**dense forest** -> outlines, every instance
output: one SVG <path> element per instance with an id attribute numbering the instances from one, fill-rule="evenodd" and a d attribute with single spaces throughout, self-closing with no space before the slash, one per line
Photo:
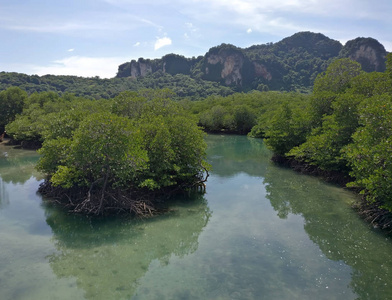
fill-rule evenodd
<path id="1" fill-rule="evenodd" d="M 46 75 L 42 76 L 34 75 L 29 75 L 18 73 L 0 72 L 0 90 L 4 90 L 9 87 L 15 86 L 20 88 L 29 94 L 52 91 L 60 95 L 70 93 L 80 97 L 91 99 L 107 99 L 112 98 L 125 91 L 137 91 L 141 89 L 156 89 L 169 88 L 175 92 L 176 98 L 187 97 L 192 100 L 203 98 L 212 95 L 228 95 L 234 93 L 233 89 L 229 87 L 219 85 L 219 83 L 202 80 L 196 80 L 187 75 L 179 74 L 173 76 L 169 74 L 161 72 L 157 72 L 144 77 L 136 78 L 122 78 L 102 79 L 98 77 L 87 78 L 74 76 Z"/>
<path id="2" fill-rule="evenodd" d="M 140 215 L 153 214 L 162 198 L 179 191 L 203 187 L 210 166 L 204 161 L 206 146 L 202 130 L 197 126 L 195 118 L 190 115 L 176 102 L 170 99 L 174 94 L 168 90 L 142 90 L 138 92 L 124 92 L 109 100 L 93 100 L 81 98 L 68 94 L 60 97 L 56 92 L 35 93 L 29 96 L 18 87 L 12 87 L 0 93 L 1 103 L 16 107 L 14 111 L 8 111 L 8 121 L 15 119 L 6 125 L 7 134 L 11 136 L 14 142 L 21 142 L 23 146 L 39 148 L 40 159 L 36 168 L 47 175 L 47 179 L 40 188 L 40 192 L 73 212 L 96 215 L 106 214 L 131 213 Z"/>
<path id="3" fill-rule="evenodd" d="M 263 138 L 276 155 L 276 160 L 285 162 L 297 168 L 337 179 L 360 192 L 363 196 L 362 202 L 357 206 L 362 215 L 375 225 L 385 228 L 390 228 L 392 223 L 392 145 L 392 54 L 388 54 L 387 59 L 386 72 L 365 73 L 361 68 L 360 64 L 349 59 L 341 59 L 334 62 L 327 68 L 326 72 L 319 75 L 315 81 L 313 93 L 306 101 L 285 101 L 280 105 L 259 118 L 259 122 L 252 130 L 252 134 Z"/>
<path id="4" fill-rule="evenodd" d="M 137 92 L 123 92 L 111 99 L 92 100 L 69 94 L 59 95 L 55 92 L 27 93 L 16 86 L 0 92 L 2 107 L 13 108 L 1 111 L 2 126 L 14 140 L 28 146 L 43 147 L 39 150 L 42 156 L 37 168 L 49 175 L 49 189 L 58 186 L 72 190 L 75 186 L 84 188 L 84 201 L 93 190 L 97 191 L 98 207 L 75 205 L 77 210 L 101 213 L 103 192 L 110 185 L 109 194 L 116 200 L 116 194 L 121 187 L 132 185 L 137 190 L 163 191 L 175 186 L 191 187 L 203 181 L 208 165 L 204 162 L 205 146 L 202 133 L 196 124 L 210 132 L 248 134 L 253 137 L 262 138 L 274 153 L 274 160 L 314 174 L 319 174 L 354 188 L 364 196 L 358 207 L 365 217 L 379 226 L 389 229 L 391 222 L 392 200 L 392 140 L 392 54 L 387 54 L 386 71 L 365 73 L 358 62 L 345 58 L 333 61 L 324 72 L 318 75 L 315 81 L 312 95 L 295 92 L 255 91 L 224 96 L 212 96 L 196 101 L 185 99 L 178 101 L 174 92 L 168 89 L 142 89 Z M 128 165 L 127 172 L 122 168 Z"/>

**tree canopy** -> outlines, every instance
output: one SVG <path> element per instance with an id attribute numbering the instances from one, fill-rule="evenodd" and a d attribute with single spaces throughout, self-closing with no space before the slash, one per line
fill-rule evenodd
<path id="1" fill-rule="evenodd" d="M 309 101 L 302 109 L 298 110 L 299 105 L 294 102 L 286 103 L 275 109 L 275 113 L 264 119 L 264 124 L 265 141 L 275 153 L 304 164 L 310 165 L 326 172 L 339 172 L 346 175 L 346 182 L 351 181 L 348 186 L 358 188 L 364 196 L 365 201 L 362 210 L 366 216 L 383 227 L 390 227 L 392 207 L 392 162 L 391 141 L 392 129 L 390 120 L 392 119 L 392 77 L 390 73 L 392 60 L 392 54 L 388 54 L 387 59 L 386 71 L 382 73 L 378 72 L 366 73 L 362 72 L 358 63 L 345 59 L 337 60 L 330 65 L 324 74 L 317 78 L 314 87 L 314 92 Z"/>
<path id="2" fill-rule="evenodd" d="M 43 142 L 39 151 L 41 157 L 36 168 L 48 176 L 46 182 L 41 186 L 40 191 L 76 212 L 94 214 L 129 212 L 139 214 L 152 213 L 157 199 L 169 192 L 197 187 L 203 180 L 209 165 L 205 161 L 206 146 L 202 131 L 196 124 L 196 119 L 188 114 L 179 104 L 170 99 L 174 94 L 168 90 L 142 90 L 138 92 L 125 92 L 110 100 L 97 101 L 68 96 L 59 97 L 47 92 L 40 94 L 32 94 L 24 103 L 25 107 L 15 120 L 7 125 L 7 130 L 14 139 Z"/>

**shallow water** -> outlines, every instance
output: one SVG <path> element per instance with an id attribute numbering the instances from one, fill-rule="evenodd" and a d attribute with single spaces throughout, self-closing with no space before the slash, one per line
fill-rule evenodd
<path id="1" fill-rule="evenodd" d="M 259 140 L 244 137 L 211 135 L 206 138 L 209 145 L 208 158 L 213 168 L 207 184 L 207 193 L 203 195 L 197 193 L 172 200 L 170 213 L 148 220 L 134 220 L 127 218 L 109 218 L 97 220 L 68 215 L 59 209 L 45 205 L 36 191 L 42 178 L 33 168 L 38 157 L 36 152 L 17 150 L 0 145 L 0 299 L 227 299 L 391 299 L 392 242 L 390 238 L 371 228 L 349 208 L 355 196 L 349 192 L 311 177 L 295 173 L 290 170 L 274 166 L 270 161 L 270 153 Z"/>

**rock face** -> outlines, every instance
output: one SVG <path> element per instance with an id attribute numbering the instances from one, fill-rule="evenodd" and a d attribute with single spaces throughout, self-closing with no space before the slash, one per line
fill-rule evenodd
<path id="1" fill-rule="evenodd" d="M 272 77 L 271 73 L 269 73 L 266 67 L 262 64 L 255 62 L 253 62 L 254 72 L 255 70 L 255 76 L 258 77 L 264 78 L 265 80 L 269 81 L 273 78 Z"/>
<path id="2" fill-rule="evenodd" d="M 139 77 L 139 76 L 143 77 L 150 73 L 152 73 L 152 67 L 148 62 L 142 61 L 139 58 L 139 61 L 137 62 L 133 60 L 130 64 L 130 73 L 132 77 Z"/>
<path id="3" fill-rule="evenodd" d="M 232 85 L 237 85 L 241 86 L 243 83 L 243 78 L 242 74 L 243 72 L 244 62 L 246 59 L 244 55 L 240 49 L 232 45 L 222 44 L 221 46 L 213 48 L 206 54 L 203 60 L 202 73 L 204 73 L 203 79 L 215 81 L 219 81 L 225 85 L 229 86 Z"/>
<path id="4" fill-rule="evenodd" d="M 315 78 L 319 73 L 324 71 L 331 61 L 336 58 L 348 57 L 361 63 L 363 69 L 368 72 L 385 70 L 385 60 L 386 52 L 384 47 L 376 40 L 369 38 L 359 38 L 347 42 L 345 46 L 338 42 L 319 33 L 299 32 L 274 44 L 256 45 L 244 49 L 228 44 L 223 44 L 212 48 L 203 56 L 196 58 L 186 58 L 180 55 L 170 54 L 158 59 L 151 60 L 141 58 L 119 65 L 117 77 L 143 77 L 154 72 L 161 72 L 173 75 L 184 74 L 196 78 L 218 82 L 222 85 L 236 87 L 236 89 L 244 91 L 257 88 L 259 86 L 277 90 L 294 90 L 311 87 Z"/>
<path id="5" fill-rule="evenodd" d="M 369 72 L 375 71 L 380 72 L 385 71 L 385 61 L 387 53 L 383 45 L 376 40 L 372 38 L 356 38 L 356 39 L 348 41 L 341 51 L 339 55 L 341 57 L 347 57 L 360 63 L 364 71 Z"/>
<path id="6" fill-rule="evenodd" d="M 138 61 L 134 60 L 130 62 L 125 63 L 119 66 L 117 76 L 115 77 L 132 77 L 134 78 L 139 77 L 143 77 L 151 73 L 156 71 L 155 69 L 154 71 L 150 60 L 146 60 L 140 57 Z"/>
<path id="7" fill-rule="evenodd" d="M 173 75 L 178 74 L 185 74 L 190 75 L 191 67 L 201 58 L 196 58 L 188 59 L 183 56 L 178 55 L 174 54 L 169 54 L 159 59 L 154 59 L 154 60 L 139 58 L 138 61 L 134 60 L 125 63 L 119 66 L 117 76 L 115 77 L 145 77 L 146 75 L 160 71 Z"/>

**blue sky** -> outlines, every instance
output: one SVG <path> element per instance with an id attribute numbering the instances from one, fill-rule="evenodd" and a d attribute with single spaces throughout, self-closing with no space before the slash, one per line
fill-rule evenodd
<path id="1" fill-rule="evenodd" d="M 0 71 L 17 72 L 42 75 L 49 74 L 109 78 L 114 77 L 119 64 L 141 57 L 148 58 L 157 58 L 169 53 L 181 54 L 187 57 L 203 55 L 212 47 L 224 43 L 230 43 L 240 47 L 276 42 L 297 32 L 302 31 L 320 32 L 343 43 L 357 37 L 373 37 L 380 41 L 388 51 L 392 51 L 392 0 L 386 0 L 171 0 L 0 0 Z"/>

